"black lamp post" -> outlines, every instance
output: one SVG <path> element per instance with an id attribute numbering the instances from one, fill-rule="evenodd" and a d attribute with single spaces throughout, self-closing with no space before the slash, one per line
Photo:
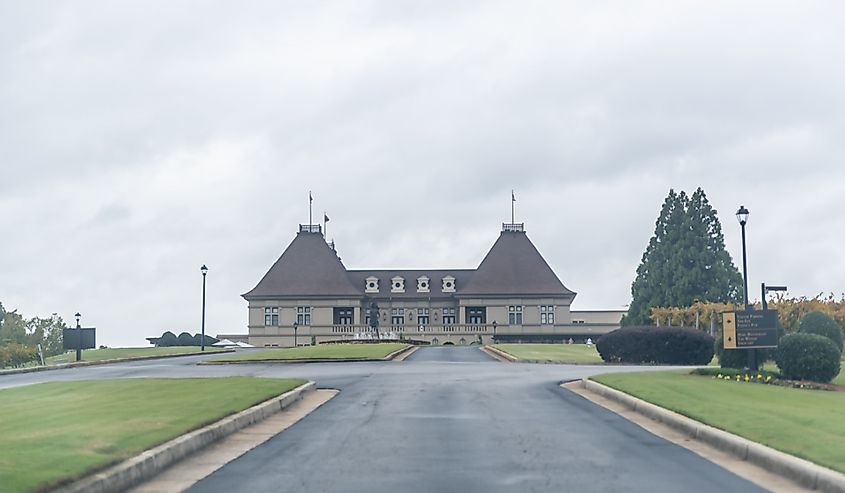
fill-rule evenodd
<path id="1" fill-rule="evenodd" d="M 736 216 L 741 227 L 742 241 L 743 271 L 743 279 L 744 285 L 743 289 L 744 311 L 749 310 L 748 289 L 747 261 L 746 246 L 746 240 L 745 227 L 747 223 L 749 212 L 742 204 L 736 213 Z M 756 371 L 757 367 L 756 350 L 752 348 L 748 348 L 748 356 L 747 365 L 750 371 Z"/>
<path id="2" fill-rule="evenodd" d="M 294 348 L 297 347 L 297 338 L 298 322 L 294 322 L 293 326 L 294 334 Z"/>
<path id="3" fill-rule="evenodd" d="M 492 323 L 493 331 L 493 336 L 492 340 L 493 344 L 495 344 L 496 334 L 497 325 L 498 325 L 496 320 L 495 319 Z"/>
<path id="4" fill-rule="evenodd" d="M 202 310 L 201 333 L 201 351 L 205 351 L 205 318 L 206 296 L 206 277 L 208 270 L 207 266 L 203 264 L 200 269 L 203 277 L 202 298 Z"/>
<path id="5" fill-rule="evenodd" d="M 81 314 L 77 312 L 74 316 L 75 316 L 76 320 L 76 330 L 77 340 L 76 357 L 76 361 L 81 361 L 82 343 L 82 338 L 80 322 Z"/>

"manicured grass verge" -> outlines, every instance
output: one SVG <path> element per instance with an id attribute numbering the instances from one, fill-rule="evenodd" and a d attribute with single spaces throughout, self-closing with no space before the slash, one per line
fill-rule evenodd
<path id="1" fill-rule="evenodd" d="M 82 361 L 99 361 L 122 358 L 152 356 L 161 356 L 193 353 L 202 351 L 200 346 L 174 346 L 172 347 L 151 347 L 129 348 L 116 348 L 94 349 L 83 350 L 82 355 Z M 47 364 L 51 365 L 75 362 L 75 352 L 71 351 L 63 354 L 54 356 L 47 358 Z M 206 346 L 206 352 L 217 352 L 226 349 Z"/>
<path id="2" fill-rule="evenodd" d="M 845 393 L 841 392 L 801 390 L 763 384 L 718 380 L 711 377 L 690 375 L 684 371 L 610 374 L 592 377 L 595 381 L 707 424 L 845 473 L 845 422 L 841 418 L 845 403 Z"/>
<path id="3" fill-rule="evenodd" d="M 328 344 L 312 346 L 303 346 L 295 348 L 272 349 L 264 351 L 243 353 L 226 357 L 216 358 L 210 362 L 243 361 L 275 361 L 308 360 L 314 359 L 318 360 L 347 359 L 376 360 L 384 358 L 390 354 L 407 346 L 401 343 L 382 343 L 372 344 L 367 343 L 363 344 Z"/>
<path id="4" fill-rule="evenodd" d="M 131 379 L 61 382 L 54 382 L 0 390 L 0 482 L 0 491 L 31 492 L 64 479 L 75 478 L 135 455 L 156 445 L 278 395 L 303 384 L 305 380 L 241 377 L 225 378 L 161 379 Z"/>
<path id="5" fill-rule="evenodd" d="M 496 344 L 492 346 L 521 360 L 530 360 L 545 361 L 567 363 L 595 363 L 600 364 L 604 362 L 596 350 L 595 345 L 575 344 Z"/>

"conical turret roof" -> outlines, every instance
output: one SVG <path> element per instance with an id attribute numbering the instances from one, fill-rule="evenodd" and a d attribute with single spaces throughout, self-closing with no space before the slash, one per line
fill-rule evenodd
<path id="1" fill-rule="evenodd" d="M 243 296 L 247 300 L 254 299 L 284 297 L 331 296 L 360 297 L 363 293 L 352 285 L 345 268 L 334 250 L 327 245 L 322 234 L 317 232 L 300 231 L 280 257 L 255 287 Z"/>
<path id="2" fill-rule="evenodd" d="M 530 295 L 575 296 L 574 292 L 565 287 L 527 236 L 524 231 L 503 231 L 472 276 L 467 285 L 459 289 L 459 296 L 475 295 Z"/>

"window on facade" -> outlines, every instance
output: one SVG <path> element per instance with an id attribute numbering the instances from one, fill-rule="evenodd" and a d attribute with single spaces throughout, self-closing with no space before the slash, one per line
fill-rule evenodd
<path id="1" fill-rule="evenodd" d="M 540 324 L 546 324 L 553 325 L 555 322 L 555 317 L 554 313 L 555 309 L 554 305 L 540 305 Z"/>
<path id="2" fill-rule="evenodd" d="M 421 277 L 417 279 L 417 291 L 420 292 L 428 292 L 430 291 L 429 282 L 429 278 L 425 276 L 421 276 Z"/>
<path id="3" fill-rule="evenodd" d="M 486 307 L 466 307 L 466 315 L 467 323 L 472 324 L 482 324 L 486 323 Z"/>
<path id="4" fill-rule="evenodd" d="M 456 308 L 452 307 L 453 308 L 443 308 L 443 325 L 451 325 L 456 323 Z"/>
<path id="5" fill-rule="evenodd" d="M 392 325 L 397 326 L 404 325 L 405 321 L 405 312 L 404 308 L 393 308 L 391 311 L 391 317 L 392 315 L 391 321 Z"/>
<path id="6" fill-rule="evenodd" d="M 523 306 L 509 306 L 508 309 L 509 325 L 522 325 L 523 321 Z"/>
<path id="7" fill-rule="evenodd" d="M 264 307 L 264 326 L 279 326 L 279 307 Z"/>
<path id="8" fill-rule="evenodd" d="M 379 292 L 379 281 L 377 277 L 371 276 L 365 280 L 365 292 L 370 293 L 375 293 Z"/>
<path id="9" fill-rule="evenodd" d="M 311 307 L 297 307 L 296 311 L 297 315 L 296 317 L 296 321 L 298 325 L 311 325 Z"/>
<path id="10" fill-rule="evenodd" d="M 455 292 L 455 278 L 451 276 L 447 276 L 442 279 L 442 292 Z"/>
<path id="11" fill-rule="evenodd" d="M 335 307 L 333 311 L 333 321 L 334 325 L 352 325 L 353 321 L 353 309 L 348 307 Z"/>
<path id="12" fill-rule="evenodd" d="M 417 311 L 417 320 L 419 325 L 429 325 L 429 308 L 418 308 Z"/>
<path id="13" fill-rule="evenodd" d="M 405 292 L 404 278 L 398 276 L 391 279 L 391 292 Z"/>

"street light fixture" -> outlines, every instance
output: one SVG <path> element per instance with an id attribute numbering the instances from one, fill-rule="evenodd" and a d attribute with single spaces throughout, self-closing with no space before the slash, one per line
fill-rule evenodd
<path id="1" fill-rule="evenodd" d="M 496 337 L 496 333 L 497 325 L 498 325 L 496 320 L 495 319 L 492 323 L 493 331 L 493 336 L 492 341 L 494 345 L 495 343 Z"/>
<path id="2" fill-rule="evenodd" d="M 74 315 L 76 319 L 76 334 L 77 338 L 76 359 L 77 362 L 81 361 L 82 343 L 82 338 L 80 322 L 81 314 L 78 312 Z"/>
<path id="3" fill-rule="evenodd" d="M 206 276 L 209 269 L 204 263 L 200 269 L 203 277 L 202 296 L 202 310 L 201 333 L 201 351 L 205 351 L 205 319 L 206 297 Z"/>
<path id="4" fill-rule="evenodd" d="M 746 241 L 745 227 L 747 223 L 749 212 L 742 204 L 736 213 L 737 219 L 741 227 L 742 239 L 743 274 L 743 284 L 744 282 L 743 292 L 744 306 L 743 311 L 749 311 L 748 286 L 747 264 Z M 757 371 L 758 367 L 756 353 L 756 349 L 749 347 L 748 354 L 747 365 L 750 371 Z"/>
<path id="5" fill-rule="evenodd" d="M 294 348 L 297 347 L 297 338 L 298 322 L 294 322 L 293 324 L 294 336 Z"/>

